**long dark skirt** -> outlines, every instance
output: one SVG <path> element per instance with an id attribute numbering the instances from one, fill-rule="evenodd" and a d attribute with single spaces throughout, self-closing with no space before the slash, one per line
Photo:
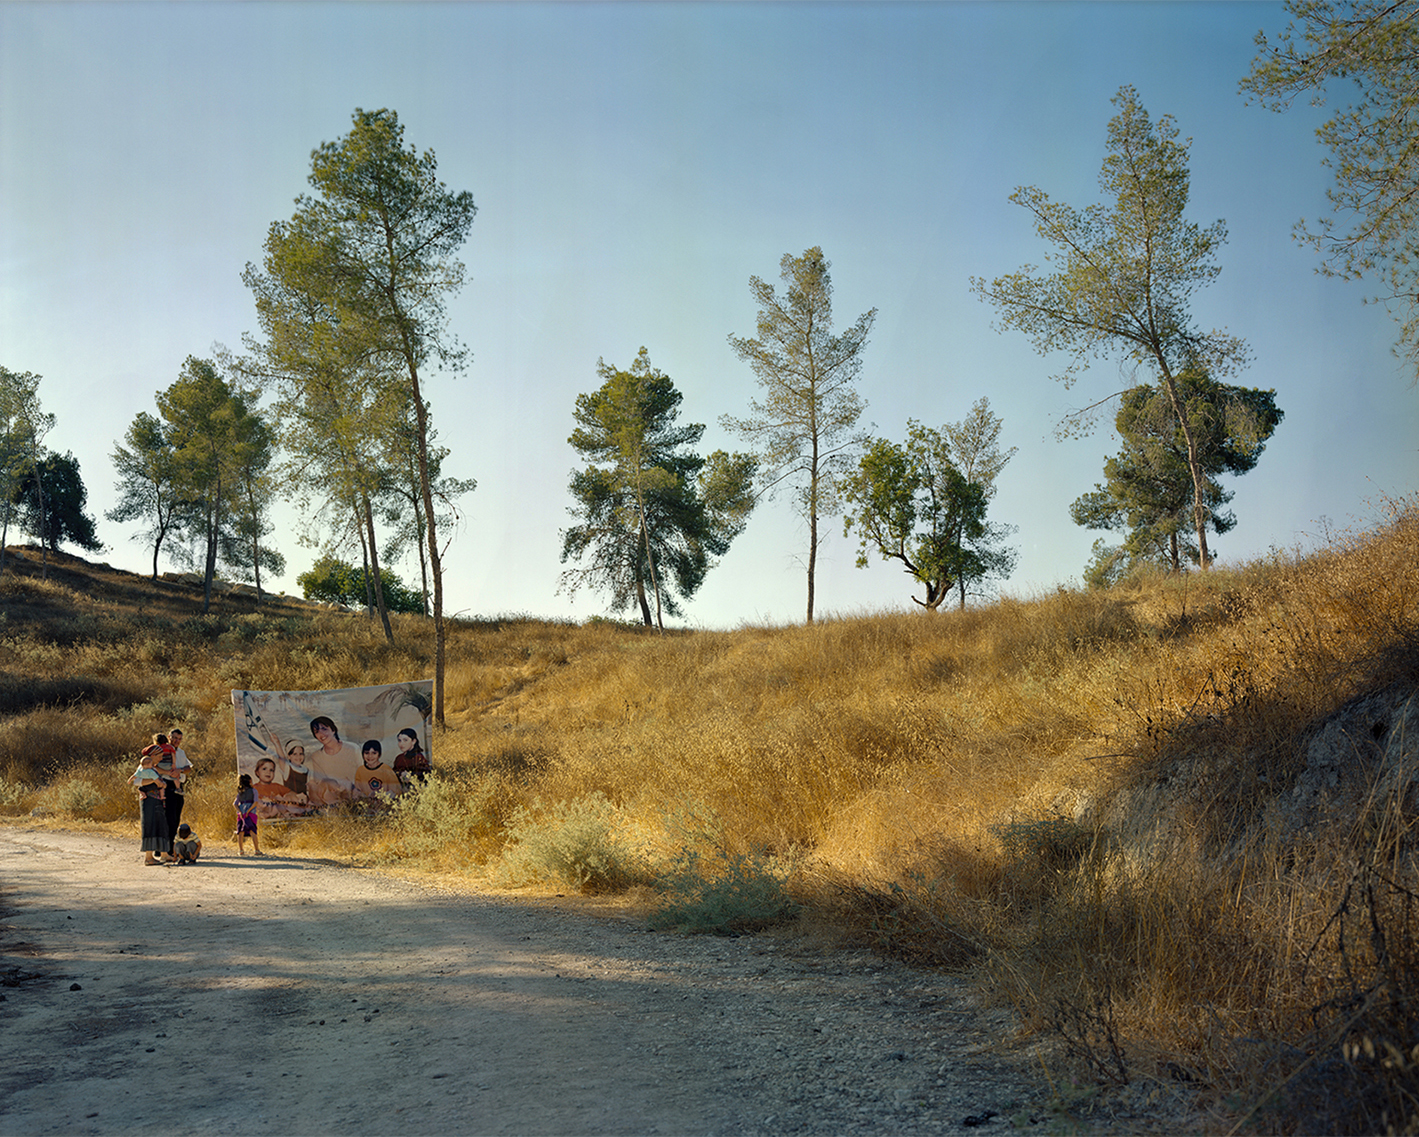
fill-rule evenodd
<path id="1" fill-rule="evenodd" d="M 172 848 L 172 840 L 168 827 L 164 804 L 156 795 L 142 797 L 141 805 L 141 831 L 142 837 L 141 850 L 145 852 L 170 853 Z"/>
<path id="2" fill-rule="evenodd" d="M 170 783 L 166 789 L 165 808 L 165 815 L 170 839 L 175 841 L 184 803 L 184 795 L 174 790 Z"/>

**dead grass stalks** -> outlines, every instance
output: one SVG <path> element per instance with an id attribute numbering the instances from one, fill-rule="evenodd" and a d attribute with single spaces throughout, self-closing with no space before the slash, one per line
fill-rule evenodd
<path id="1" fill-rule="evenodd" d="M 446 694 L 452 728 L 434 739 L 436 778 L 386 811 L 320 819 L 272 832 L 271 841 L 591 890 L 644 886 L 666 900 L 665 926 L 747 929 L 805 910 L 881 950 L 934 966 L 977 968 L 984 989 L 1015 1003 L 1027 1028 L 1055 1032 L 1074 1053 L 1078 1078 L 1111 1084 L 1180 1071 L 1235 1120 L 1266 1130 L 1406 1131 L 1419 1127 L 1419 983 L 1416 714 L 1403 701 L 1419 689 L 1419 501 L 1392 501 L 1378 526 L 1334 538 L 1326 548 L 1178 578 L 1140 576 L 1105 594 L 1063 590 L 964 612 L 865 615 L 797 627 L 651 635 L 609 620 L 576 625 L 511 616 L 452 622 Z M 433 644 L 425 622 L 401 617 L 392 649 L 363 617 L 280 605 L 199 615 L 143 582 L 102 580 L 105 603 L 94 603 L 78 570 L 39 585 L 18 566 L 0 580 L 0 810 L 126 815 L 133 805 L 118 776 L 147 733 L 183 718 L 199 776 L 187 813 L 219 840 L 230 828 L 231 722 L 226 690 L 361 686 L 427 673 Z M 675 823 L 691 800 L 703 826 Z"/>

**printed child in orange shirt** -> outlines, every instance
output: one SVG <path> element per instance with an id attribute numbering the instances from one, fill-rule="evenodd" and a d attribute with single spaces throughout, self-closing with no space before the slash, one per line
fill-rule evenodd
<path id="1" fill-rule="evenodd" d="M 259 759 L 255 767 L 256 780 L 253 786 L 256 794 L 256 807 L 259 815 L 270 818 L 288 812 L 302 812 L 307 800 L 306 795 L 292 792 L 288 786 L 275 781 L 276 769 L 275 759 L 264 757 Z"/>
<path id="2" fill-rule="evenodd" d="M 362 753 L 363 763 L 356 771 L 355 780 L 356 795 L 364 797 L 371 797 L 381 793 L 392 795 L 398 795 L 402 788 L 396 773 L 382 758 L 382 743 L 375 738 L 365 742 Z"/>

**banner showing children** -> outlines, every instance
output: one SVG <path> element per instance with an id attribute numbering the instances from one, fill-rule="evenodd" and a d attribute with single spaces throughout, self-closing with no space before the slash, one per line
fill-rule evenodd
<path id="1" fill-rule="evenodd" d="M 432 771 L 429 755 L 432 680 L 328 691 L 232 691 L 238 774 L 250 774 L 256 795 L 256 812 L 263 817 L 299 817 L 336 803 L 385 794 L 394 796 Z"/>

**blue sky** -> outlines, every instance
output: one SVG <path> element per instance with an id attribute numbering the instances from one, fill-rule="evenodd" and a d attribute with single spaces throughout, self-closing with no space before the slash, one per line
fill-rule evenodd
<path id="1" fill-rule="evenodd" d="M 1096 536 L 1069 521 L 1068 503 L 1094 487 L 1117 444 L 1108 424 L 1083 441 L 1054 441 L 1059 415 L 1125 385 L 1117 364 L 1100 363 L 1070 392 L 1051 380 L 1063 361 L 1038 357 L 1020 334 L 1000 334 L 968 283 L 1042 261 L 1045 249 L 1010 192 L 1031 184 L 1079 207 L 1094 201 L 1112 95 L 1131 83 L 1154 118 L 1170 113 L 1191 143 L 1192 221 L 1228 223 L 1220 280 L 1195 297 L 1195 321 L 1247 339 L 1254 361 L 1237 382 L 1274 389 L 1286 417 L 1255 471 L 1234 483 L 1237 529 L 1215 542 L 1223 562 L 1316 543 L 1327 528 L 1367 522 L 1384 496 L 1413 493 L 1419 480 L 1419 392 L 1391 350 L 1396 325 L 1363 286 L 1317 276 L 1315 255 L 1292 240 L 1293 223 L 1322 213 L 1328 180 L 1310 106 L 1274 115 L 1238 95 L 1258 30 L 1285 26 L 1280 3 L 202 3 L 0 3 L 0 365 L 42 375 L 41 398 L 59 420 L 47 443 L 78 458 L 109 563 L 144 572 L 152 551 L 102 515 L 116 503 L 110 454 L 131 421 L 176 379 L 184 359 L 256 331 L 255 309 L 239 275 L 306 185 L 311 149 L 346 133 L 355 107 L 396 109 L 410 144 L 435 151 L 445 184 L 472 192 L 480 211 L 463 254 L 469 282 L 450 306 L 451 325 L 474 356 L 466 373 L 433 377 L 429 391 L 450 474 L 479 480 L 447 557 L 447 610 L 584 618 L 607 611 L 597 594 L 558 595 L 575 396 L 595 388 L 597 358 L 627 367 L 642 344 L 683 393 L 682 419 L 707 424 L 702 450 L 744 447 L 717 426 L 720 414 L 743 414 L 757 387 L 726 338 L 754 333 L 750 276 L 777 281 L 779 258 L 819 244 L 831 261 L 837 324 L 878 308 L 860 382 L 873 432 L 901 441 L 909 417 L 935 426 L 960 420 L 986 395 L 1018 453 L 1000 477 L 991 517 L 1018 527 L 1019 569 L 1004 590 L 1025 597 L 1078 581 Z M 710 628 L 803 619 L 807 530 L 782 499 L 765 504 L 687 609 L 686 623 Z M 856 545 L 833 519 L 819 562 L 818 614 L 910 608 L 910 582 L 895 564 L 856 569 Z M 276 542 L 290 566 L 275 588 L 293 592 L 322 532 L 292 507 L 279 508 Z"/>

